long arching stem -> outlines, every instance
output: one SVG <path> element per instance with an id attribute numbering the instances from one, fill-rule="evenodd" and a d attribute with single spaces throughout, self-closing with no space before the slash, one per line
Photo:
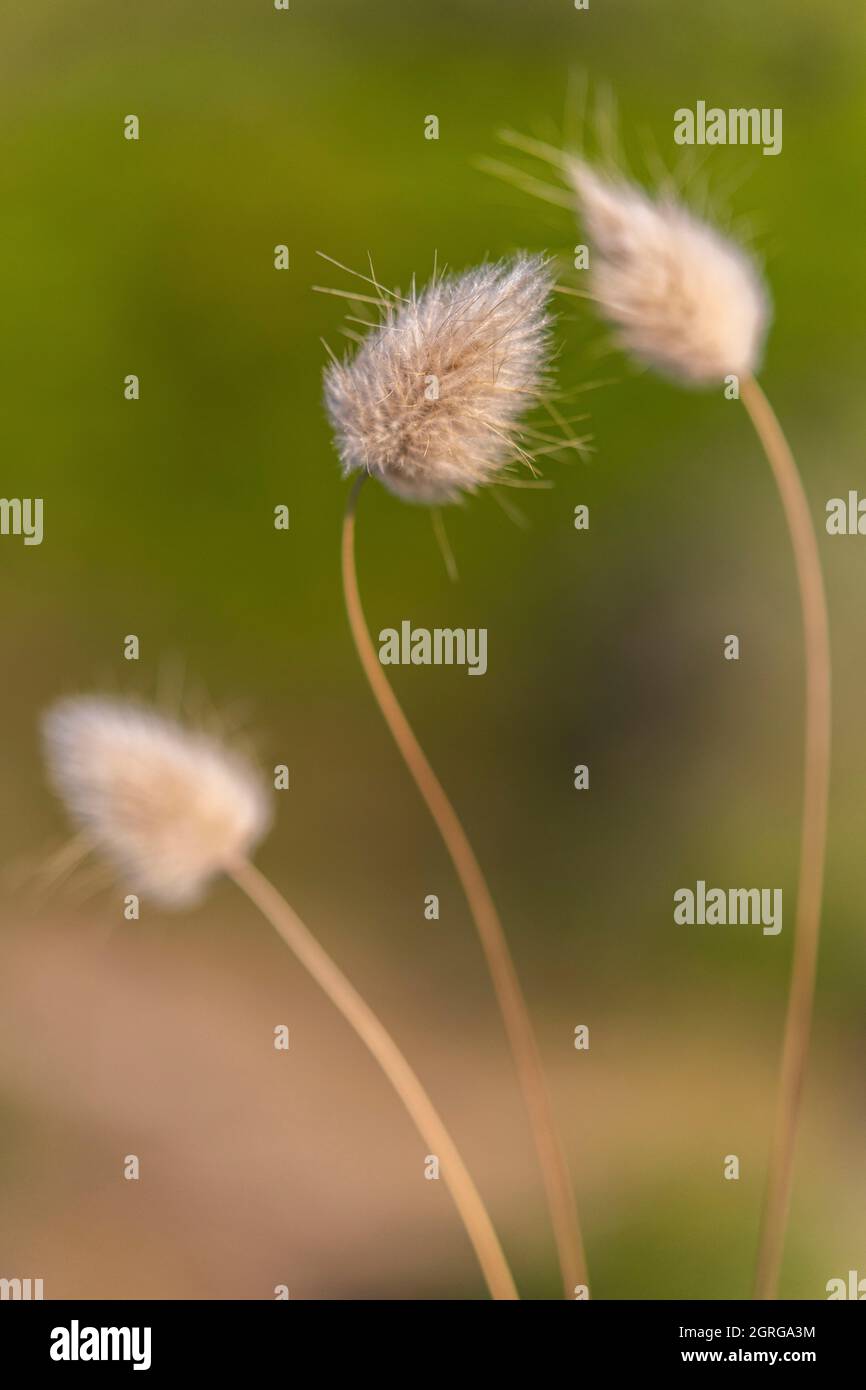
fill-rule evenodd
<path id="1" fill-rule="evenodd" d="M 499 1240 L 475 1184 L 445 1126 L 414 1071 L 375 1014 L 270 881 L 248 860 L 231 866 L 230 876 L 271 924 L 377 1060 L 431 1152 L 440 1159 L 441 1170 L 477 1256 L 493 1299 L 512 1300 L 519 1298 Z"/>
<path id="2" fill-rule="evenodd" d="M 782 502 L 794 552 L 801 600 L 806 676 L 804 787 L 800 866 L 795 936 L 776 1110 L 757 1263 L 755 1299 L 768 1300 L 776 1297 L 791 1195 L 795 1146 L 811 1029 L 826 848 L 831 734 L 831 670 L 828 615 L 818 548 L 808 504 L 796 464 L 775 414 L 756 380 L 747 377 L 741 384 L 741 397 L 769 460 Z"/>
<path id="3" fill-rule="evenodd" d="M 584 1249 L 571 1182 L 556 1127 L 534 1030 L 496 907 L 471 844 L 454 809 L 405 716 L 383 672 L 368 631 L 358 588 L 354 549 L 355 517 L 358 494 L 367 475 L 361 472 L 350 494 L 343 525 L 342 562 L 344 593 L 350 627 L 364 673 L 402 757 L 439 830 L 465 894 L 478 931 L 517 1068 L 541 1166 L 555 1237 L 566 1298 L 574 1298 L 579 1285 L 588 1288 Z"/>

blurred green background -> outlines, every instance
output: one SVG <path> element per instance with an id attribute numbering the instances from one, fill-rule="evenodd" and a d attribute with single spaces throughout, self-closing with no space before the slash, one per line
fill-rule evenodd
<path id="1" fill-rule="evenodd" d="M 585 14 L 566 0 L 401 1 L 295 0 L 284 14 L 265 0 L 147 2 L 7 3 L 0 24 L 3 495 L 45 498 L 45 543 L 1 537 L 5 836 L 0 969 L 0 1275 L 44 1277 L 46 1297 L 269 1297 L 279 1281 L 296 1297 L 479 1297 L 484 1289 L 443 1184 L 423 1181 L 423 1148 L 372 1063 L 263 924 L 225 884 L 195 913 L 123 921 L 120 892 L 87 878 L 40 891 L 38 868 L 67 829 L 42 779 L 37 715 L 54 697 L 87 688 L 162 695 L 182 682 L 191 713 L 210 704 L 254 737 L 265 767 L 288 762 L 292 781 L 260 860 L 392 1027 L 442 1108 L 488 1201 L 525 1296 L 557 1296 L 556 1265 L 533 1151 L 475 936 L 449 864 L 358 671 L 342 611 L 337 555 L 344 494 L 321 405 L 322 336 L 339 349 L 343 305 L 311 285 L 351 285 L 316 250 L 403 287 L 438 259 L 458 268 L 523 247 L 565 255 L 579 238 L 568 215 L 480 172 L 478 160 L 503 157 L 500 128 L 561 140 L 571 73 L 614 92 L 631 155 L 647 143 L 674 165 L 673 110 L 697 103 L 784 108 L 784 152 L 768 159 L 756 148 L 704 150 L 709 189 L 737 184 L 732 210 L 753 220 L 776 306 L 763 381 L 793 441 L 822 538 L 834 637 L 836 723 L 829 866 L 815 1033 L 782 1288 L 784 1297 L 823 1298 L 827 1279 L 866 1269 L 863 734 L 865 541 L 823 535 L 824 502 L 864 483 L 862 136 L 866 115 L 863 13 L 844 1 L 594 0 Z M 461 582 L 448 582 L 426 512 L 365 489 L 358 537 L 361 581 L 371 625 L 487 626 L 490 670 L 483 681 L 456 669 L 398 669 L 394 682 L 488 869 L 539 1028 L 583 1215 L 596 1298 L 745 1298 L 750 1290 L 792 934 L 801 793 L 802 663 L 794 564 L 768 469 L 739 406 L 638 375 L 614 354 L 583 301 L 559 299 L 562 388 L 616 379 L 575 399 L 591 413 L 592 460 L 549 467 L 553 490 L 516 494 L 530 526 L 513 526 L 487 496 L 446 515 Z M 717 885 L 783 887 L 786 929 L 674 927 L 671 895 L 700 878 Z M 124 1154 L 141 1156 L 142 1182 L 122 1181 Z M 291 1052 L 273 1053 L 272 1028 L 291 1026 Z M 727 632 L 741 636 L 740 663 L 721 659 Z M 575 763 L 591 766 L 590 792 L 572 790 Z M 141 637 L 140 662 L 122 660 L 125 634 Z M 441 895 L 441 921 L 424 921 L 426 894 Z M 588 1054 L 571 1046 L 576 1023 L 592 1030 Z M 121 138 L 127 113 L 141 118 L 139 143 Z M 590 531 L 572 529 L 575 504 L 590 506 Z M 141 400 L 123 400 L 126 374 L 141 376 Z M 291 270 L 274 271 L 275 244 L 290 246 Z M 271 525 L 278 503 L 291 507 L 289 533 Z M 740 1182 L 722 1180 L 728 1153 L 741 1160 Z M 423 139 L 426 115 L 439 115 L 439 142 Z"/>

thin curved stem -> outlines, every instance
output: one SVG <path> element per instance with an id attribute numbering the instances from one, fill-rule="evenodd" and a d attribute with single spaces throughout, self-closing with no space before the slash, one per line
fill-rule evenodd
<path id="1" fill-rule="evenodd" d="M 574 1298 L 579 1285 L 589 1289 L 585 1257 L 573 1190 L 553 1114 L 536 1037 L 502 925 L 480 865 L 455 810 L 407 720 L 382 669 L 368 631 L 358 588 L 354 548 L 355 518 L 358 495 L 367 474 L 362 471 L 350 493 L 344 520 L 342 542 L 342 569 L 345 602 L 351 631 L 364 672 L 388 727 L 412 777 L 437 826 L 464 891 L 482 945 L 518 1073 L 539 1158 L 555 1237 L 566 1298 Z"/>
<path id="2" fill-rule="evenodd" d="M 264 915 L 376 1059 L 431 1152 L 439 1158 L 442 1173 L 478 1259 L 492 1298 L 499 1300 L 517 1300 L 517 1291 L 497 1236 L 483 1202 L 453 1140 L 413 1069 L 372 1010 L 270 881 L 248 860 L 233 864 L 228 871 L 235 883 Z"/>
<path id="3" fill-rule="evenodd" d="M 826 850 L 831 738 L 831 668 L 828 615 L 817 541 L 807 500 L 794 459 L 772 407 L 755 379 L 746 377 L 741 384 L 741 397 L 770 463 L 784 509 L 794 553 L 801 601 L 806 675 L 804 785 L 800 867 L 795 935 L 776 1109 L 757 1262 L 755 1299 L 768 1301 L 776 1297 L 791 1196 L 795 1147 L 811 1030 Z"/>

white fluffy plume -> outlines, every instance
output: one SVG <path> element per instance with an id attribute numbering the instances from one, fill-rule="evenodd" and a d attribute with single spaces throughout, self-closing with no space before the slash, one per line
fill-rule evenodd
<path id="1" fill-rule="evenodd" d="M 676 379 L 697 385 L 721 382 L 728 374 L 747 375 L 758 367 L 769 316 L 769 303 L 764 283 L 754 262 L 741 247 L 701 220 L 672 198 L 651 199 L 641 188 L 623 179 L 603 177 L 578 158 L 568 157 L 563 167 L 576 194 L 590 240 L 590 287 L 604 317 L 616 328 L 619 345 L 643 362 Z"/>
<path id="2" fill-rule="evenodd" d="M 544 258 L 521 255 L 511 261 L 482 266 L 460 275 L 434 278 L 420 294 L 404 300 L 381 298 L 382 323 L 372 329 L 350 361 L 332 363 L 325 373 L 325 399 L 345 475 L 364 468 L 397 495 L 409 501 L 434 505 L 451 501 L 491 481 L 521 455 L 517 442 L 520 417 L 535 401 L 544 383 L 548 358 L 550 273 Z"/>
<path id="3" fill-rule="evenodd" d="M 129 887 L 172 907 L 190 904 L 200 897 L 209 879 L 250 851 L 269 826 L 270 814 L 265 787 L 253 768 L 242 757 L 203 733 L 190 731 L 150 709 L 124 700 L 77 696 L 57 702 L 42 719 L 48 769 L 53 786 L 94 849 L 100 851 L 129 882 Z"/>

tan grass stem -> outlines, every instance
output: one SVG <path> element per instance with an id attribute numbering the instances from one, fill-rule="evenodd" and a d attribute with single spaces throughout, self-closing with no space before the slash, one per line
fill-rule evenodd
<path id="1" fill-rule="evenodd" d="M 806 673 L 804 783 L 800 868 L 795 934 L 774 1126 L 771 1144 L 756 1272 L 755 1299 L 769 1301 L 776 1297 L 791 1196 L 795 1148 L 811 1031 L 826 849 L 831 737 L 831 670 L 828 615 L 817 541 L 807 500 L 793 455 L 770 403 L 753 376 L 741 380 L 741 397 L 771 466 L 786 517 L 794 553 L 801 601 Z"/>
<path id="2" fill-rule="evenodd" d="M 369 1050 L 389 1080 L 429 1150 L 439 1158 L 442 1175 L 454 1201 L 479 1262 L 492 1298 L 499 1300 L 517 1300 L 517 1290 L 488 1212 L 453 1140 L 413 1069 L 375 1014 L 271 882 L 248 860 L 241 860 L 228 869 L 230 876 L 269 922 Z"/>
<path id="3" fill-rule="evenodd" d="M 573 1299 L 577 1285 L 588 1285 L 585 1254 L 572 1185 L 553 1114 L 536 1037 L 500 919 L 478 860 L 459 818 L 405 716 L 384 673 L 370 637 L 360 597 L 355 559 L 355 518 L 359 492 L 367 475 L 361 472 L 351 490 L 344 519 L 342 542 L 342 569 L 345 602 L 351 631 L 364 673 L 388 727 L 412 777 L 437 826 L 464 891 L 482 945 L 518 1073 L 540 1163 L 555 1237 L 565 1296 Z"/>

